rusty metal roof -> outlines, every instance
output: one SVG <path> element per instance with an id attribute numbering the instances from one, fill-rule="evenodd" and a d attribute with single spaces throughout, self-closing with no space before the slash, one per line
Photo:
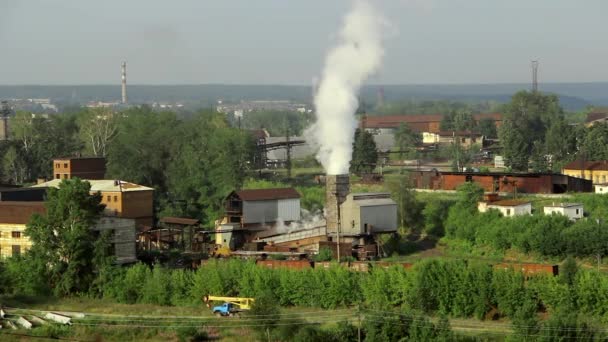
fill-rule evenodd
<path id="1" fill-rule="evenodd" d="M 601 170 L 605 171 L 608 170 L 608 160 L 596 161 L 590 161 L 576 160 L 563 167 L 564 169 L 573 170 Z"/>
<path id="2" fill-rule="evenodd" d="M 196 219 L 189 218 L 175 217 L 162 217 L 161 219 L 160 217 L 160 222 L 168 224 L 188 225 L 196 225 L 200 223 L 200 221 Z"/>
<path id="3" fill-rule="evenodd" d="M 300 194 L 293 188 L 273 188 L 269 189 L 256 189 L 242 190 L 235 193 L 241 200 L 245 201 L 268 200 L 285 199 L 300 198 Z"/>

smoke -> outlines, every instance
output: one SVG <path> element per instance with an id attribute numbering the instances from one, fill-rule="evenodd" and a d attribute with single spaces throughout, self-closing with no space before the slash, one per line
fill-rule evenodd
<path id="1" fill-rule="evenodd" d="M 280 218 L 278 219 L 274 228 L 277 234 L 283 234 L 290 233 L 302 230 L 317 228 L 326 225 L 323 212 L 311 212 L 305 209 L 301 209 L 301 220 L 292 222 L 288 225 L 285 225 L 284 221 Z"/>
<path id="2" fill-rule="evenodd" d="M 356 0 L 352 9 L 346 16 L 341 30 L 338 36 L 339 41 L 337 45 L 330 50 L 326 57 L 322 78 L 314 99 L 317 121 L 306 133 L 319 148 L 317 158 L 323 166 L 327 174 L 334 175 L 348 173 L 349 165 L 352 155 L 352 145 L 357 122 L 354 114 L 358 106 L 357 96 L 363 82 L 379 68 L 384 52 L 382 44 L 383 31 L 386 21 L 367 0 Z"/>

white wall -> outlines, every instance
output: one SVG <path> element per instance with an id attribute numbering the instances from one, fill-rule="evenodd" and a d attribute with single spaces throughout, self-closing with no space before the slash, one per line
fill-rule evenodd
<path id="1" fill-rule="evenodd" d="M 604 185 L 595 185 L 595 193 L 604 194 L 608 194 L 608 186 Z"/>
<path id="2" fill-rule="evenodd" d="M 583 206 L 560 207 L 552 207 L 548 206 L 544 208 L 544 215 L 558 214 L 563 215 L 567 217 L 572 220 L 580 219 L 584 216 Z M 576 212 L 578 208 L 578 213 Z"/>
<path id="3" fill-rule="evenodd" d="M 278 218 L 280 218 L 284 221 L 295 221 L 300 220 L 300 198 L 294 198 L 292 199 L 284 199 L 278 200 Z"/>
<path id="4" fill-rule="evenodd" d="M 490 204 L 486 207 L 489 209 L 494 209 L 499 210 L 502 214 L 502 215 L 506 217 L 510 217 L 520 215 L 532 214 L 531 213 L 532 208 L 531 203 L 527 203 L 522 205 L 514 206 L 506 206 L 492 205 Z"/>

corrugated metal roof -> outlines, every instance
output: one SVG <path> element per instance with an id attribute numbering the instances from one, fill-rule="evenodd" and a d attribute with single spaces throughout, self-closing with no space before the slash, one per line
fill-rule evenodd
<path id="1" fill-rule="evenodd" d="M 396 128 L 402 123 L 422 123 L 441 122 L 444 115 L 440 114 L 424 114 L 422 115 L 404 115 L 382 116 L 367 116 L 365 119 L 365 128 Z M 502 121 L 502 113 L 482 113 L 480 114 L 474 114 L 473 116 L 475 120 L 490 119 L 497 121 Z"/>
<path id="2" fill-rule="evenodd" d="M 236 192 L 237 196 L 242 200 L 245 201 L 268 200 L 281 199 L 300 198 L 300 194 L 293 188 L 273 188 L 269 189 L 255 189 L 243 190 Z"/>
<path id="3" fill-rule="evenodd" d="M 160 222 L 169 224 L 190 225 L 197 225 L 200 221 L 196 219 L 177 217 L 162 217 L 161 219 L 160 217 Z"/>
<path id="4" fill-rule="evenodd" d="M 91 184 L 91 192 L 122 192 L 145 191 L 152 191 L 155 189 L 152 188 L 136 184 L 124 181 L 116 180 L 85 180 Z M 34 185 L 31 187 L 51 187 L 58 188 L 62 180 L 58 179 L 55 179 L 50 181 Z"/>
<path id="5" fill-rule="evenodd" d="M 368 206 L 379 206 L 392 205 L 396 205 L 396 202 L 389 198 L 379 198 L 375 199 L 371 199 L 357 200 L 354 202 L 358 205 L 363 207 Z"/>

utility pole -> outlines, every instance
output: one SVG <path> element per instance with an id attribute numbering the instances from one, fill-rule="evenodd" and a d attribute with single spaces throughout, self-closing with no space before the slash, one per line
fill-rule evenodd
<path id="1" fill-rule="evenodd" d="M 537 75 L 538 77 L 538 70 L 539 62 L 538 60 L 534 60 L 531 62 L 532 72 L 532 90 L 535 94 L 538 90 L 538 80 Z"/>
<path id="2" fill-rule="evenodd" d="M 339 193 L 340 192 L 336 191 L 336 198 L 338 199 L 337 204 L 337 234 L 337 255 L 338 263 L 339 265 L 341 261 L 340 256 L 340 235 L 341 223 L 341 219 L 339 197 Z"/>
<path id="3" fill-rule="evenodd" d="M 358 323 L 358 342 L 361 342 L 361 319 L 360 304 L 359 304 L 357 309 Z"/>
<path id="4" fill-rule="evenodd" d="M 291 180 L 292 174 L 291 155 L 290 134 L 289 126 L 287 123 L 286 128 L 286 144 L 287 142 L 286 151 L 286 162 L 287 176 L 288 180 Z"/>

